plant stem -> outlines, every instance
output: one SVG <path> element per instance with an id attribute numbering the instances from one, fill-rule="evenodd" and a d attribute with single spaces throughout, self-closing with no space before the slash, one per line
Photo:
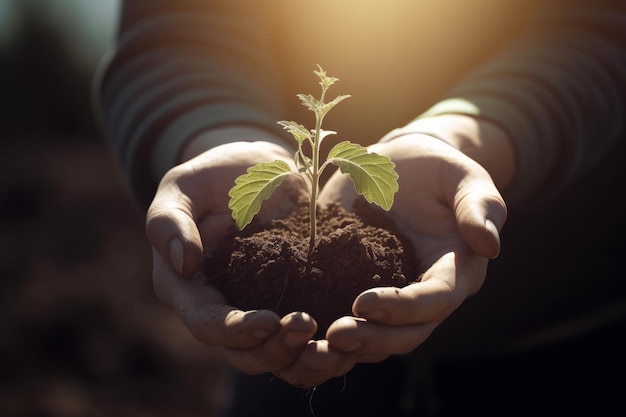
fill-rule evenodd
<path id="1" fill-rule="evenodd" d="M 319 185 L 319 146 L 320 124 L 321 126 L 320 120 L 316 120 L 316 125 L 314 141 L 314 147 L 312 153 L 313 164 L 311 184 L 311 188 L 309 206 L 310 228 L 309 255 L 312 253 L 315 246 L 316 236 L 316 219 L 317 197 Z"/>
<path id="2" fill-rule="evenodd" d="M 319 109 L 315 114 L 316 118 L 316 122 L 312 153 L 312 161 L 313 165 L 312 174 L 311 189 L 309 205 L 310 225 L 310 237 L 308 254 L 311 255 L 315 247 L 316 237 L 316 219 L 317 197 L 319 186 L 319 165 L 320 143 L 321 128 L 324 115 Z M 320 103 L 324 103 L 326 88 L 322 87 L 322 91 L 320 99 Z"/>

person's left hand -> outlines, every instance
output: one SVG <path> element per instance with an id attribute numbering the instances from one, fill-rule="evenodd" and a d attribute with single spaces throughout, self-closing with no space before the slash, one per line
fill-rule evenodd
<path id="1" fill-rule="evenodd" d="M 250 375 L 282 369 L 295 361 L 317 329 L 317 325 L 311 316 L 301 312 L 292 312 L 282 317 L 267 309 L 243 311 L 232 305 L 218 289 L 206 284 L 206 279 L 200 274 L 195 273 L 201 266 L 204 254 L 214 249 L 230 232 L 234 225 L 228 205 L 228 191 L 236 178 L 256 163 L 277 160 L 293 165 L 291 154 L 282 146 L 263 140 L 235 141 L 210 148 L 169 170 L 162 178 L 146 216 L 146 234 L 153 248 L 153 266 L 152 277 L 155 294 L 160 301 L 174 309 L 190 332 L 203 343 L 220 348 L 225 358 L 235 368 Z M 289 177 L 263 206 L 257 216 L 265 221 L 289 215 L 297 208 L 293 195 L 306 192 L 305 184 L 295 175 Z"/>
<path id="2" fill-rule="evenodd" d="M 390 214 L 411 240 L 419 260 L 418 270 L 425 272 L 420 281 L 402 288 L 375 288 L 365 291 L 356 298 L 352 308 L 354 316 L 340 318 L 329 327 L 325 340 L 310 341 L 296 362 L 276 374 L 294 385 L 315 386 L 333 377 L 345 374 L 358 362 L 379 362 L 392 355 L 408 353 L 423 343 L 438 325 L 460 306 L 462 302 L 481 288 L 486 275 L 488 260 L 497 256 L 500 249 L 499 232 L 506 218 L 506 206 L 490 176 L 479 164 L 450 145 L 427 135 L 410 134 L 391 141 L 370 146 L 369 150 L 391 157 L 396 164 L 400 187 Z M 358 197 L 350 178 L 338 172 L 329 181 L 320 194 L 320 203 L 339 202 L 350 210 Z"/>

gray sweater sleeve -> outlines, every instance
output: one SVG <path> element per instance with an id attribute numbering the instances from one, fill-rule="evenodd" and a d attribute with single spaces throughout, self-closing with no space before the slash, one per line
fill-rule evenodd
<path id="1" fill-rule="evenodd" d="M 466 114 L 489 119 L 507 130 L 515 143 L 517 154 L 517 174 L 512 186 L 506 194 L 512 204 L 527 201 L 544 202 L 577 177 L 584 174 L 625 138 L 626 108 L 626 10 L 619 1 L 572 1 L 557 3 L 557 7 L 546 10 L 526 37 L 475 71 L 449 92 L 446 97 L 419 117 L 449 113 Z"/>
<path id="2" fill-rule="evenodd" d="M 271 48 L 268 37 L 249 2 L 232 1 L 220 2 L 131 0 L 123 3 L 118 42 L 110 58 L 104 62 L 96 79 L 95 102 L 101 125 L 139 202 L 145 206 L 150 203 L 159 180 L 166 171 L 177 163 L 179 152 L 184 142 L 196 134 L 211 128 L 233 125 L 258 127 L 282 134 L 275 122 L 283 114 L 278 69 L 269 52 Z"/>
<path id="3" fill-rule="evenodd" d="M 149 203 L 159 180 L 166 170 L 175 165 L 182 143 L 200 131 L 227 125 L 250 125 L 282 134 L 276 122 L 285 114 L 281 78 L 270 40 L 256 2 L 235 0 L 220 2 L 197 0 L 127 0 L 124 5 L 119 41 L 116 50 L 97 77 L 96 101 L 103 128 L 139 201 L 145 205 Z M 626 11 L 619 0 L 568 0 L 553 2 L 555 7 L 545 9 L 527 35 L 469 75 L 421 117 L 446 113 L 462 113 L 490 119 L 505 128 L 514 140 L 517 153 L 517 175 L 506 197 L 510 203 L 545 199 L 590 169 L 624 137 L 626 108 Z"/>

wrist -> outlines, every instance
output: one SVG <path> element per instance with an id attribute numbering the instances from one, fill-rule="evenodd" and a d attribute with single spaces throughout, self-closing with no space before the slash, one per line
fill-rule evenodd
<path id="1" fill-rule="evenodd" d="M 225 126 L 202 132 L 189 139 L 182 148 L 179 154 L 179 163 L 184 162 L 214 147 L 237 141 L 262 141 L 274 143 L 288 149 L 290 149 L 283 138 L 276 134 L 259 127 L 249 126 Z"/>
<path id="2" fill-rule="evenodd" d="M 499 125 L 488 120 L 476 117 L 458 114 L 444 114 L 415 120 L 403 127 L 394 130 L 384 137 L 381 141 L 388 141 L 407 134 L 422 134 L 434 137 L 449 144 L 477 162 L 488 171 L 497 187 L 502 191 L 506 190 L 511 183 L 515 174 L 515 149 L 509 134 Z"/>

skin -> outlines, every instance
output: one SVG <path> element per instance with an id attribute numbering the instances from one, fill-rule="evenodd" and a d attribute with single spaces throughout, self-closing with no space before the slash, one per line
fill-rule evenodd
<path id="1" fill-rule="evenodd" d="M 221 347 L 228 363 L 248 374 L 272 372 L 293 385 L 311 387 L 346 373 L 358 362 L 379 362 L 392 355 L 410 352 L 424 342 L 438 325 L 461 305 L 464 300 L 479 291 L 485 279 L 488 260 L 497 256 L 500 249 L 499 233 L 506 219 L 506 206 L 499 190 L 505 190 L 514 176 L 514 149 L 505 131 L 487 121 L 459 115 L 444 115 L 418 121 L 391 132 L 369 150 L 392 157 L 400 177 L 400 188 L 390 213 L 411 239 L 421 258 L 419 269 L 425 271 L 421 282 L 402 288 L 373 288 L 359 295 L 353 303 L 353 316 L 340 318 L 330 326 L 324 340 L 311 340 L 317 325 L 312 317 L 299 311 L 281 318 L 271 311 L 241 311 L 229 305 L 222 295 L 192 275 L 201 263 L 202 250 L 208 250 L 232 227 L 227 194 L 233 179 L 257 162 L 282 159 L 291 164 L 292 154 L 276 144 L 265 132 L 251 130 L 207 133 L 191 141 L 180 157 L 183 162 L 163 177 L 147 216 L 146 232 L 154 250 L 153 283 L 158 298 L 176 311 L 195 337 L 208 345 Z M 348 176 L 335 174 L 320 193 L 320 204 L 338 201 L 349 208 L 357 197 Z M 290 209 L 281 197 L 288 189 L 305 190 L 295 175 L 293 180 L 283 183 L 258 214 L 266 219 L 287 213 Z M 266 139 L 250 143 L 234 142 L 204 150 L 218 138 Z"/>

